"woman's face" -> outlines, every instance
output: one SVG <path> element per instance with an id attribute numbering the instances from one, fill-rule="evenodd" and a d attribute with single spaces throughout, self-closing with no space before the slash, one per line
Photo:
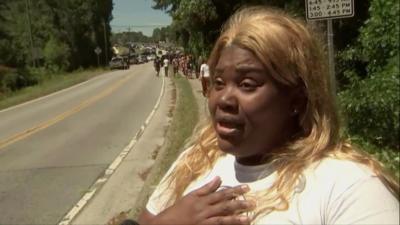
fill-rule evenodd
<path id="1" fill-rule="evenodd" d="M 222 151 L 232 154 L 237 158 L 239 162 L 246 164 L 255 164 L 260 163 L 261 157 L 271 152 L 282 144 L 292 133 L 295 121 L 293 118 L 293 104 L 291 94 L 279 87 L 265 69 L 263 65 L 251 51 L 233 45 L 223 49 L 213 75 L 213 86 L 210 91 L 209 100 L 209 106 L 214 128 L 216 132 L 219 146 Z"/>

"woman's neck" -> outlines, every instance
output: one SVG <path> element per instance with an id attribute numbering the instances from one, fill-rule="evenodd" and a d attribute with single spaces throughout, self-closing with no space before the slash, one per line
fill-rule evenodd
<path id="1" fill-rule="evenodd" d="M 268 163 L 272 161 L 272 155 L 252 155 L 254 156 L 240 157 L 236 157 L 236 161 L 240 164 L 244 165 L 251 166 L 259 165 Z"/>

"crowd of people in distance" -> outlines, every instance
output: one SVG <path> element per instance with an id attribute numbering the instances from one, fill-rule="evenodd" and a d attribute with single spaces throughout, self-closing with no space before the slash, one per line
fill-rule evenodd
<path id="1" fill-rule="evenodd" d="M 160 57 L 157 56 L 154 61 L 154 67 L 156 71 L 156 76 L 159 76 L 161 68 L 163 68 L 165 76 L 168 77 L 171 72 L 170 68 L 172 65 L 172 76 L 175 77 L 181 74 L 188 79 L 192 79 L 196 78 L 201 80 L 203 96 L 207 95 L 208 86 L 210 83 L 209 67 L 208 66 L 206 60 L 200 57 L 196 60 L 192 55 L 180 54 L 167 54 Z"/>

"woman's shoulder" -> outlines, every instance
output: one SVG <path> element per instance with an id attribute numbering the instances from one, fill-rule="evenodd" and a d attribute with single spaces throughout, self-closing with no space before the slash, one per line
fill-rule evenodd
<path id="1" fill-rule="evenodd" d="M 353 195 L 360 190 L 368 186 L 368 187 L 377 186 L 381 193 L 386 189 L 377 175 L 367 166 L 350 160 L 331 158 L 325 158 L 307 168 L 303 173 L 305 183 L 306 191 L 312 193 L 312 196 L 319 196 L 324 199 L 329 197 L 334 199 L 347 198 L 343 196 Z"/>
<path id="2" fill-rule="evenodd" d="M 374 182 L 381 183 L 380 179 L 375 175 L 371 168 L 370 168 L 365 165 L 349 160 L 330 158 L 325 158 L 319 162 L 315 163 L 306 170 L 303 175 L 305 176 L 307 184 L 314 187 L 318 187 L 321 192 L 332 191 L 332 189 L 341 192 L 347 190 L 349 187 L 361 185 L 364 183 L 372 181 Z"/>
<path id="3" fill-rule="evenodd" d="M 328 177 L 332 178 L 337 177 L 352 177 L 356 178 L 369 177 L 374 176 L 372 169 L 367 166 L 357 162 L 345 159 L 341 159 L 331 158 L 328 157 L 321 160 L 321 161 L 317 162 L 312 165 L 306 170 L 308 174 L 318 177 Z"/>
<path id="4" fill-rule="evenodd" d="M 330 158 L 326 158 L 310 167 L 304 172 L 305 178 L 305 188 L 303 194 L 305 202 L 318 202 L 316 210 L 325 213 L 328 224 L 338 223 L 339 224 L 349 224 L 352 220 L 356 224 L 360 224 L 365 221 L 383 221 L 382 217 L 388 216 L 387 221 L 392 221 L 398 214 L 392 212 L 398 212 L 398 201 L 377 175 L 368 166 L 349 160 Z M 330 217 L 333 215 L 337 217 Z M 370 222 L 365 223 L 374 224 Z"/>

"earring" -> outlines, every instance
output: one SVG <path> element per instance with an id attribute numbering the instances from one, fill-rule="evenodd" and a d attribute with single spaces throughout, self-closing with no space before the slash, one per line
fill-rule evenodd
<path id="1" fill-rule="evenodd" d="M 299 109 L 295 108 L 292 113 L 292 116 L 294 116 L 298 114 L 298 110 Z"/>

